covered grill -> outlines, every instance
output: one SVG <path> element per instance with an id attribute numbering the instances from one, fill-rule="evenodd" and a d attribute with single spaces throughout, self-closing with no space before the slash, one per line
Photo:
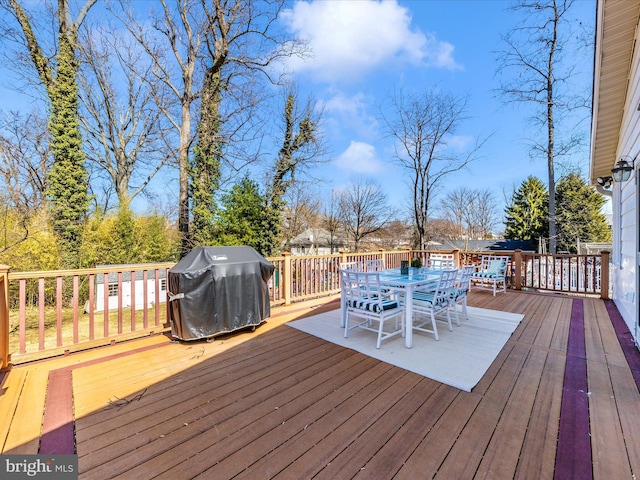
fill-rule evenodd
<path id="1" fill-rule="evenodd" d="M 170 303 L 170 315 L 172 335 L 182 340 L 191 340 L 207 338 L 250 326 L 256 326 L 270 316 L 270 304 L 268 284 L 274 270 L 274 265 L 252 248 L 245 246 L 238 247 L 196 247 L 168 271 L 168 291 Z"/>

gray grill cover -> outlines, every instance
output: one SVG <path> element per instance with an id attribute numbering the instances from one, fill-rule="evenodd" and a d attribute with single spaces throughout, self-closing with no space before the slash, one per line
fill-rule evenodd
<path id="1" fill-rule="evenodd" d="M 270 302 L 268 288 L 268 282 L 274 272 L 274 266 L 250 246 L 239 247 L 197 247 L 177 263 L 168 273 L 168 287 L 170 299 L 170 314 L 172 335 L 182 340 L 192 340 L 206 338 L 250 326 L 256 326 L 270 316 Z"/>

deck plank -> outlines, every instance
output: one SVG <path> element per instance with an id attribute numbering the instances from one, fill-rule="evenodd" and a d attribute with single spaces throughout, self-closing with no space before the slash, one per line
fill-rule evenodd
<path id="1" fill-rule="evenodd" d="M 544 369 L 530 415 L 528 428 L 514 477 L 521 479 L 539 480 L 553 478 L 558 432 L 566 355 L 553 351 L 547 354 Z"/>
<path id="2" fill-rule="evenodd" d="M 24 401 L 23 391 L 29 372 L 27 369 L 20 369 L 14 368 L 3 375 L 0 393 L 0 411 L 3 413 L 0 416 L 0 444 L 2 447 L 2 452 L 9 450 L 14 450 L 20 447 L 12 442 L 8 443 L 7 439 L 10 437 L 24 437 L 28 438 L 33 437 L 34 434 L 39 435 L 39 431 L 33 432 L 25 425 L 23 426 L 16 422 L 16 412 L 18 409 L 19 402 Z M 19 430 L 16 432 L 10 432 L 11 429 Z M 44 397 L 42 401 L 44 405 Z"/>
<path id="3" fill-rule="evenodd" d="M 94 438 L 99 434 L 104 435 L 109 429 L 109 425 L 113 419 L 129 420 L 131 425 L 140 418 L 139 409 L 161 412 L 159 420 L 166 419 L 172 412 L 162 413 L 161 403 L 168 401 L 183 405 L 197 397 L 191 389 L 206 388 L 215 385 L 217 396 L 225 393 L 230 387 L 238 389 L 241 383 L 235 383 L 236 377 L 240 376 L 239 382 L 250 383 L 264 376 L 263 365 L 269 354 L 263 350 L 263 355 L 256 357 L 241 355 L 222 356 L 204 364 L 194 364 L 187 372 L 180 372 L 165 381 L 152 378 L 140 386 L 147 389 L 140 401 L 127 405 L 127 409 L 117 408 L 108 408 L 108 400 L 114 398 L 114 394 L 105 399 L 105 393 L 91 392 L 91 395 L 102 395 L 92 402 L 102 404 L 103 410 L 94 412 L 90 417 L 78 422 L 78 437 L 83 440 L 87 438 Z M 284 368 L 294 362 L 297 354 L 302 355 L 301 361 L 331 346 L 317 345 L 313 348 L 307 339 L 301 339 L 297 342 L 280 345 L 281 353 L 286 357 L 278 367 Z M 92 369 L 78 372 L 76 376 L 78 383 L 82 383 L 84 376 L 96 376 L 102 373 Z M 142 370 L 150 366 L 141 365 Z M 119 392 L 118 398 L 125 398 Z"/>
<path id="4" fill-rule="evenodd" d="M 531 350 L 524 364 L 515 386 L 499 419 L 493 435 L 485 452 L 476 474 L 477 478 L 513 478 L 519 460 L 536 396 L 547 354 L 538 350 Z M 541 455 L 542 451 L 529 453 Z"/>
<path id="5" fill-rule="evenodd" d="M 131 439 L 127 439 L 128 425 L 124 425 L 113 435 L 117 442 L 101 446 L 101 456 L 93 460 L 83 460 L 84 452 L 79 449 L 80 457 L 87 469 L 103 466 L 104 456 L 120 454 L 117 461 L 110 468 L 127 470 L 141 463 L 140 456 L 141 451 L 147 452 L 151 458 L 182 445 L 188 440 L 198 443 L 200 434 L 212 428 L 222 433 L 221 423 L 225 421 L 228 428 L 237 429 L 241 425 L 251 422 L 253 417 L 264 411 L 266 400 L 272 400 L 280 394 L 300 385 L 305 376 L 312 378 L 335 363 L 345 369 L 352 366 L 349 357 L 341 361 L 330 353 L 334 351 L 340 356 L 340 351 L 327 348 L 328 352 L 323 360 L 308 364 L 303 359 L 292 358 L 298 360 L 283 368 L 277 362 L 262 368 L 256 377 L 249 377 L 254 381 L 244 382 L 239 390 L 232 381 L 228 388 L 218 394 L 215 382 L 208 383 L 205 377 L 201 383 L 216 388 L 208 388 L 209 394 L 194 395 L 195 403 L 185 410 L 181 403 L 174 403 L 171 396 L 165 406 L 172 415 L 166 419 L 152 418 L 152 426 L 144 431 L 132 446 L 138 450 L 132 452 Z M 229 421 L 248 409 L 252 415 L 241 416 L 241 423 Z M 175 464 L 175 457 L 170 457 L 171 464 Z M 161 411 L 164 409 L 154 409 L 149 412 Z M 190 429 L 182 428 L 191 425 Z M 87 454 L 92 451 L 88 447 Z M 279 381 L 275 374 L 280 376 Z"/>
<path id="6" fill-rule="evenodd" d="M 416 436 L 410 436 L 407 430 L 407 423 L 425 402 L 431 406 L 428 413 L 431 418 L 430 423 L 433 423 L 445 408 L 447 404 L 435 404 L 431 398 L 438 389 L 438 383 L 422 378 L 418 378 L 418 383 L 410 389 L 395 403 L 377 400 L 374 407 L 384 412 L 378 420 L 372 424 L 347 447 L 328 464 L 317 476 L 318 480 L 326 479 L 332 480 L 345 473 L 349 476 L 356 476 L 359 472 L 367 476 L 375 475 L 379 478 L 392 478 L 383 474 L 384 470 L 389 468 L 380 452 L 384 449 L 389 451 L 388 458 L 406 457 L 410 451 L 415 448 Z M 421 420 L 421 425 L 415 425 L 414 433 L 419 435 L 419 427 L 424 428 L 424 424 Z M 396 442 L 388 441 L 396 437 Z M 397 460 L 393 466 L 397 469 Z M 376 464 L 380 465 L 380 469 L 376 468 Z"/>
<path id="7" fill-rule="evenodd" d="M 274 477 L 283 479 L 298 478 L 312 478 L 322 470 L 326 468 L 331 468 L 331 462 L 379 418 L 384 411 L 383 407 L 396 402 L 408 389 L 413 387 L 419 380 L 417 375 L 394 368 L 390 379 L 383 383 L 380 379 L 373 380 L 374 390 L 368 401 L 360 401 L 356 398 L 349 403 L 356 403 L 357 411 L 350 415 L 344 417 L 338 422 L 332 421 L 334 429 L 320 441 L 302 455 L 285 470 Z M 342 472 L 339 475 L 353 476 L 361 466 L 350 465 L 350 471 L 354 473 Z M 394 388 L 389 388 L 392 384 Z"/>
<path id="8" fill-rule="evenodd" d="M 185 464 L 164 474 L 161 478 L 175 478 L 176 472 L 182 473 L 186 468 L 193 476 L 205 472 L 204 478 L 228 477 L 232 472 L 237 473 L 243 460 L 234 455 L 237 449 L 242 449 L 259 437 L 281 437 L 278 442 L 304 431 L 304 438 L 326 433 L 319 424 L 328 413 L 335 414 L 334 409 L 337 402 L 346 410 L 352 406 L 352 400 L 347 383 L 351 382 L 359 391 L 370 392 L 374 390 L 374 381 L 382 382 L 394 380 L 390 366 L 366 359 L 359 355 L 350 355 L 346 363 L 325 369 L 323 373 L 324 382 L 317 383 L 311 379 L 296 390 L 299 395 L 292 398 L 284 393 L 272 399 L 262 414 L 265 418 L 256 420 L 233 429 L 231 443 L 226 436 L 220 445 L 216 445 L 218 438 L 213 438 L 205 443 L 201 449 L 203 462 L 198 464 Z M 208 463 L 205 459 L 211 454 L 216 461 Z M 296 444 L 297 448 L 303 446 L 304 442 L 300 438 Z M 261 453 L 249 450 L 245 451 L 250 456 Z M 216 470 L 207 470 L 211 467 Z"/>
<path id="9" fill-rule="evenodd" d="M 589 391 L 585 393 L 589 398 L 589 403 L 594 479 L 631 478 L 633 473 L 628 459 L 629 453 L 622 427 L 619 404 L 638 400 L 638 389 L 629 389 L 625 391 L 618 391 L 619 395 L 614 395 L 614 378 L 620 374 L 619 369 L 628 371 L 628 367 L 617 367 L 625 359 L 612 325 L 605 312 L 591 304 L 584 316 L 589 320 L 585 336 L 587 352 L 588 381 Z M 634 426 L 629 433 L 639 430 Z M 626 380 L 633 380 L 630 375 Z M 628 411 L 628 406 L 622 412 Z"/>
<path id="10" fill-rule="evenodd" d="M 370 478 L 372 471 L 381 478 L 392 478 L 396 475 L 403 464 L 409 463 L 409 459 L 416 451 L 422 440 L 432 429 L 436 427 L 443 416 L 459 398 L 462 393 L 456 389 L 445 385 L 438 385 L 435 391 L 427 396 L 432 388 L 432 381 L 425 379 L 422 383 L 423 388 L 430 387 L 422 394 L 420 389 L 410 395 L 419 395 L 421 403 L 414 412 L 364 466 L 361 472 L 357 474 L 355 478 Z M 398 462 L 404 458 L 408 459 L 403 462 Z"/>

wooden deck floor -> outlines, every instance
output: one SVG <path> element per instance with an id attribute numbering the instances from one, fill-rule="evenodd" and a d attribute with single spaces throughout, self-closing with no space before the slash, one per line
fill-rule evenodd
<path id="1" fill-rule="evenodd" d="M 470 394 L 324 341 L 284 325 L 293 318 L 336 306 L 299 305 L 275 310 L 273 318 L 255 331 L 236 334 L 210 342 L 177 343 L 162 335 L 18 367 L 0 375 L 0 439 L 3 453 L 68 453 L 59 450 L 72 447 L 79 456 L 80 479 L 272 479 L 343 478 L 386 479 L 559 478 L 632 479 L 640 472 L 640 396 L 634 375 L 640 364 L 638 351 L 626 357 L 610 316 L 611 302 L 510 291 L 494 297 L 489 292 L 471 292 L 470 305 L 526 314 L 522 322 L 480 382 Z M 582 368 L 586 385 L 581 387 Z"/>

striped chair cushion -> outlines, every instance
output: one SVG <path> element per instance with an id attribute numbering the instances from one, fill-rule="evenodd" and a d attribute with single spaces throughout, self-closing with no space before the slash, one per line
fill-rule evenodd
<path id="1" fill-rule="evenodd" d="M 488 272 L 475 272 L 473 273 L 473 277 L 480 278 L 494 278 L 498 276 L 497 272 L 490 272 L 486 271 Z"/>
<path id="2" fill-rule="evenodd" d="M 474 272 L 473 275 L 474 277 L 489 278 L 494 278 L 498 276 L 503 276 L 504 264 L 503 260 L 492 260 L 488 265 L 486 269 L 479 272 Z"/>
<path id="3" fill-rule="evenodd" d="M 455 300 L 465 295 L 468 291 L 467 289 L 463 288 L 456 288 L 452 290 L 451 294 L 451 298 Z"/>
<path id="4" fill-rule="evenodd" d="M 380 313 L 383 311 L 394 309 L 398 307 L 397 301 L 393 300 L 383 300 L 381 305 L 379 301 L 375 300 L 354 300 L 352 299 L 347 302 L 349 307 L 371 312 L 374 313 Z"/>
<path id="5" fill-rule="evenodd" d="M 441 297 L 435 301 L 435 305 L 434 304 L 434 294 L 430 293 L 417 291 L 413 293 L 413 297 L 414 301 L 419 302 L 423 302 L 432 305 L 437 306 L 441 305 L 447 301 Z"/>

